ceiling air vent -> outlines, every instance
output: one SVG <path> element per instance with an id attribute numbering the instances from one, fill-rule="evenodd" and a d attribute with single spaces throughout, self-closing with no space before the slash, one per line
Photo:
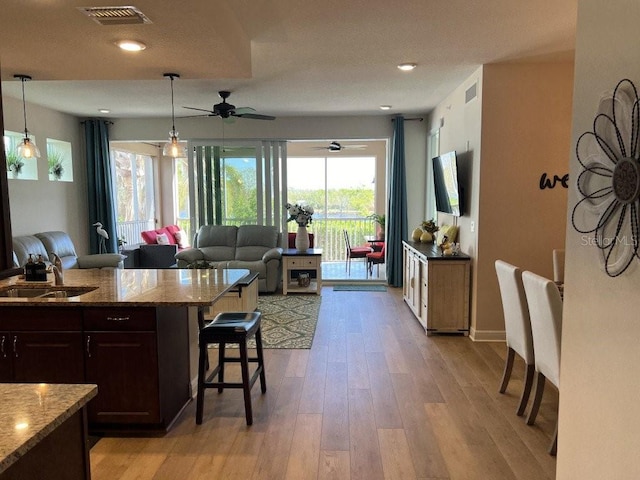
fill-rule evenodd
<path id="1" fill-rule="evenodd" d="M 153 23 L 140 10 L 133 6 L 118 6 L 114 7 L 77 7 L 80 11 L 93 20 L 101 25 L 120 25 L 143 24 Z"/>

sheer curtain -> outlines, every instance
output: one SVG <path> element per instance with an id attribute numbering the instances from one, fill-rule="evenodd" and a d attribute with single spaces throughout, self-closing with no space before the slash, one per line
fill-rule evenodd
<path id="1" fill-rule="evenodd" d="M 90 119 L 83 122 L 84 126 L 87 169 L 88 203 L 88 217 L 91 224 L 98 222 L 102 223 L 104 229 L 110 237 L 106 242 L 106 251 L 113 253 L 117 252 L 117 240 L 115 206 L 109 149 L 108 127 L 112 122 L 99 119 Z M 90 253 L 100 253 L 100 243 L 96 228 L 88 226 L 90 234 L 89 239 Z"/>
<path id="2" fill-rule="evenodd" d="M 387 226 L 387 280 L 389 285 L 396 287 L 402 286 L 403 278 L 403 254 L 402 241 L 407 239 L 407 210 L 405 166 L 404 117 L 395 116 L 394 121 L 394 130 L 392 142 L 391 163 L 389 183 L 388 215 Z"/>

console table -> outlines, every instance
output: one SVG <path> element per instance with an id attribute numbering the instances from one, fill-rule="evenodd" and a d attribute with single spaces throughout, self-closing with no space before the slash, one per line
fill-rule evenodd
<path id="1" fill-rule="evenodd" d="M 470 256 L 463 254 L 452 256 L 443 256 L 438 247 L 433 244 L 426 244 L 403 241 L 403 298 L 416 317 L 424 328 L 427 334 L 436 333 L 449 333 L 454 332 L 468 334 L 469 329 L 470 287 Z"/>
<path id="2" fill-rule="evenodd" d="M 294 249 L 285 249 L 282 254 L 283 272 L 283 294 L 286 295 L 290 292 L 301 293 L 315 293 L 319 295 L 321 293 L 322 281 L 321 263 L 322 257 L 322 249 L 316 248 L 311 248 L 305 251 L 301 251 Z M 300 271 L 310 272 L 310 282 L 308 286 L 299 286 L 297 279 L 292 276 L 292 272 L 296 272 L 300 273 Z"/>

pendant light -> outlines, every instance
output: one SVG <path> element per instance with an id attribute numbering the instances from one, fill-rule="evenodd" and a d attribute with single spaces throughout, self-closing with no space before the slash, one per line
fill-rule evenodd
<path id="1" fill-rule="evenodd" d="M 187 152 L 184 143 L 179 141 L 178 134 L 175 127 L 174 102 L 174 97 L 173 84 L 174 78 L 181 78 L 177 73 L 165 73 L 163 77 L 171 79 L 171 96 L 172 118 L 172 129 L 169 133 L 170 137 L 168 142 L 163 146 L 163 155 L 175 158 L 187 158 Z"/>
<path id="2" fill-rule="evenodd" d="M 22 83 L 22 96 L 23 104 L 24 126 L 24 137 L 21 143 L 17 147 L 17 156 L 26 159 L 31 158 L 40 158 L 40 152 L 35 143 L 30 140 L 27 125 L 26 106 L 24 85 L 26 81 L 31 80 L 30 76 L 22 74 L 15 74 L 14 78 L 20 79 Z"/>

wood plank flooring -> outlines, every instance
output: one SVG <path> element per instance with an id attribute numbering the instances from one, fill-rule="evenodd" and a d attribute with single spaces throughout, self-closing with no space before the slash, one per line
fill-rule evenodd
<path id="1" fill-rule="evenodd" d="M 503 343 L 475 343 L 462 336 L 427 336 L 402 300 L 401 290 L 390 288 L 388 292 L 334 292 L 329 285 L 324 288 L 319 320 L 312 350 L 265 350 L 267 393 L 263 396 L 258 385 L 253 388 L 254 425 L 246 427 L 241 390 L 228 390 L 219 395 L 214 389 L 206 392 L 203 425 L 195 425 L 195 402 L 189 405 L 173 429 L 162 438 L 101 438 L 91 451 L 92 480 L 159 479 L 382 479 L 469 479 L 488 480 L 511 479 L 541 480 L 555 478 L 555 459 L 546 453 L 557 420 L 558 394 L 548 387 L 535 426 L 529 426 L 516 413 L 525 365 L 517 359 L 506 395 L 498 392 L 506 349 Z M 227 379 L 239 375 L 230 368 Z"/>

